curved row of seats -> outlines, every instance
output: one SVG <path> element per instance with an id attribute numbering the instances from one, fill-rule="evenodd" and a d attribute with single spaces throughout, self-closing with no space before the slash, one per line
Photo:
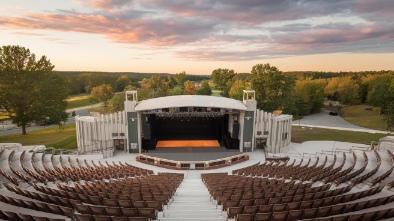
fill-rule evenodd
<path id="1" fill-rule="evenodd" d="M 350 160 L 346 160 L 348 154 L 342 153 L 342 161 L 338 160 L 337 153 L 331 157 L 331 163 L 327 162 L 329 157 L 325 157 L 321 163 L 318 156 L 314 162 L 310 157 L 305 163 L 303 158 L 297 164 L 295 159 L 288 159 L 272 160 L 256 164 L 233 171 L 233 175 L 221 173 L 202 174 L 202 178 L 210 193 L 212 198 L 227 214 L 227 218 L 242 221 L 254 221 L 267 220 L 286 221 L 317 218 L 314 220 L 376 220 L 394 217 L 394 209 L 391 208 L 394 201 L 394 195 L 385 190 L 385 194 L 380 194 L 386 186 L 390 187 L 391 181 L 387 184 L 387 178 L 391 176 L 394 166 L 394 156 L 391 151 L 387 151 L 390 161 L 384 163 L 388 170 L 381 172 L 382 162 L 381 153 L 373 150 L 369 155 L 365 152 L 351 154 Z M 371 169 L 367 170 L 372 153 L 376 158 Z M 365 187 L 371 187 L 361 191 L 356 186 L 360 184 Z M 363 156 L 358 161 L 359 155 Z M 383 180 L 386 184 L 380 184 Z M 390 209 L 380 209 L 382 207 Z M 388 168 L 387 163 L 391 164 Z M 367 212 L 363 211 L 370 208 Z"/>
<path id="2" fill-rule="evenodd" d="M 163 206 L 170 200 L 183 179 L 183 174 L 161 173 L 153 176 L 153 171 L 120 162 L 111 164 L 107 162 L 81 160 L 75 159 L 72 163 L 70 157 L 39 155 L 35 153 L 20 152 L 12 150 L 0 151 L 1 162 L 8 165 L 8 170 L 0 170 L 2 183 L 6 188 L 0 191 L 8 190 L 7 194 L 0 194 L 0 202 L 8 205 L 6 210 L 0 212 L 0 219 L 9 220 L 35 220 L 50 221 L 71 219 L 81 221 L 108 220 L 116 221 L 121 220 L 156 220 L 158 211 L 163 211 Z M 64 219 L 52 219 L 47 217 L 31 216 L 19 211 L 21 207 L 36 211 L 41 214 L 53 214 Z"/>

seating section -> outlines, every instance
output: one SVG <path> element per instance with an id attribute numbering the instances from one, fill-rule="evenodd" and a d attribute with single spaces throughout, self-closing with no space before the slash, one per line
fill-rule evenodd
<path id="1" fill-rule="evenodd" d="M 394 156 L 389 150 L 387 156 L 391 159 L 386 163 L 390 164 L 389 170 L 381 172 L 383 161 L 380 153 L 375 150 L 369 153 L 363 152 L 354 152 L 349 155 L 342 152 L 331 157 L 331 163 L 328 163 L 328 157 L 312 159 L 302 159 L 297 163 L 296 159 L 283 158 L 273 159 L 233 171 L 232 176 L 225 173 L 212 173 L 202 174 L 202 178 L 210 193 L 212 198 L 227 214 L 227 219 L 242 220 L 307 220 L 311 219 L 320 220 L 370 220 L 389 219 L 394 217 L 394 195 L 386 189 L 391 187 L 392 180 L 388 184 L 386 179 L 390 176 L 394 167 Z M 371 161 L 374 165 L 368 172 L 367 167 Z M 379 194 L 384 190 L 386 194 Z M 364 186 L 370 187 L 360 189 Z M 349 163 L 346 158 L 350 159 Z"/>
<path id="2" fill-rule="evenodd" d="M 136 220 L 157 220 L 158 211 L 163 211 L 163 206 L 169 202 L 185 176 L 177 173 L 159 173 L 154 176 L 153 171 L 120 162 L 114 163 L 73 159 L 67 157 L 7 150 L 3 150 L 0 154 L 0 161 L 9 165 L 4 169 L 0 169 L 2 185 L 7 189 L 7 194 L 0 194 L 0 202 L 7 204 L 7 208 L 15 208 L 8 210 L 0 210 L 0 219 L 7 220 L 39 220 L 45 221 L 68 220 Z M 33 216 L 22 212 L 26 209 L 41 212 L 47 216 Z M 62 219 L 48 217 L 64 217 Z"/>

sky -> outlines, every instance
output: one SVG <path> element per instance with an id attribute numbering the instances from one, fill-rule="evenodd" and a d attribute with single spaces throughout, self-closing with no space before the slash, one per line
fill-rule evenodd
<path id="1" fill-rule="evenodd" d="M 57 71 L 98 71 L 121 72 L 177 73 L 184 71 L 188 74 L 211 74 L 213 70 L 220 68 L 232 69 L 238 73 L 249 73 L 254 65 L 268 63 L 277 67 L 283 71 L 353 71 L 394 70 L 394 0 L 388 0 L 153 0 L 0 0 L 0 45 L 18 45 L 28 48 L 38 57 L 44 55 L 49 58 Z"/>

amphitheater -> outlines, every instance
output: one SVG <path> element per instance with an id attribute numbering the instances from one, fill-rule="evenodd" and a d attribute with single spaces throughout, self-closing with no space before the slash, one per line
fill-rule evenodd
<path id="1" fill-rule="evenodd" d="M 140 220 L 175 221 L 187 220 L 194 221 L 256 221 L 273 220 L 277 221 L 308 220 L 332 221 L 347 220 L 394 220 L 394 193 L 392 189 L 394 185 L 394 155 L 391 147 L 365 145 L 328 141 L 297 143 L 283 142 L 283 147 L 272 141 L 273 146 L 265 149 L 248 149 L 248 142 L 241 142 L 237 149 L 218 147 L 182 147 L 163 149 L 147 145 L 149 151 L 137 146 L 147 133 L 132 135 L 139 138 L 132 147 L 110 148 L 105 145 L 96 145 L 93 152 L 91 147 L 77 147 L 85 152 L 76 155 L 54 154 L 39 149 L 20 146 L 0 146 L 0 220 L 11 220 L 58 221 L 62 220 L 91 221 L 136 221 Z M 292 137 L 280 135 L 271 138 L 279 137 L 282 141 Z M 235 139 L 239 136 L 233 132 L 229 138 Z M 163 159 L 175 155 L 180 159 Z M 247 139 L 247 134 L 243 134 L 240 139 Z M 236 117 L 241 117 L 249 118 L 241 113 Z M 110 123 L 109 118 L 101 117 Z M 222 133 L 229 132 L 227 127 Z M 261 133 L 251 130 L 256 135 Z M 214 122 L 222 122 L 222 118 Z M 218 114 L 213 117 L 223 117 Z"/>
<path id="2" fill-rule="evenodd" d="M 393 182 L 394 154 L 388 150 L 372 150 L 368 147 L 348 143 L 330 142 L 307 142 L 303 144 L 292 144 L 288 153 L 279 155 L 265 155 L 263 151 L 251 152 L 249 160 L 231 166 L 208 170 L 175 170 L 157 167 L 136 161 L 137 154 L 116 153 L 113 157 L 104 159 L 101 154 L 79 156 L 55 155 L 23 150 L 2 149 L 0 161 L 1 165 L 0 218 L 4 220 L 76 220 L 80 221 L 103 220 L 235 220 L 394 220 L 394 195 L 392 191 Z"/>

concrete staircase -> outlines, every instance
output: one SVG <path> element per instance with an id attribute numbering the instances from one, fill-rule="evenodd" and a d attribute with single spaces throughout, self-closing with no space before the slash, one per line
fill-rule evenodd
<path id="1" fill-rule="evenodd" d="M 179 221 L 183 220 L 190 221 L 225 221 L 227 215 L 225 211 L 221 212 L 221 206 L 216 207 L 216 201 L 212 201 L 210 198 L 210 195 L 206 187 L 203 183 L 200 175 L 198 171 L 190 170 L 185 173 L 185 178 L 177 190 L 172 200 L 169 205 L 164 208 L 163 212 L 158 214 L 158 221 Z"/>

